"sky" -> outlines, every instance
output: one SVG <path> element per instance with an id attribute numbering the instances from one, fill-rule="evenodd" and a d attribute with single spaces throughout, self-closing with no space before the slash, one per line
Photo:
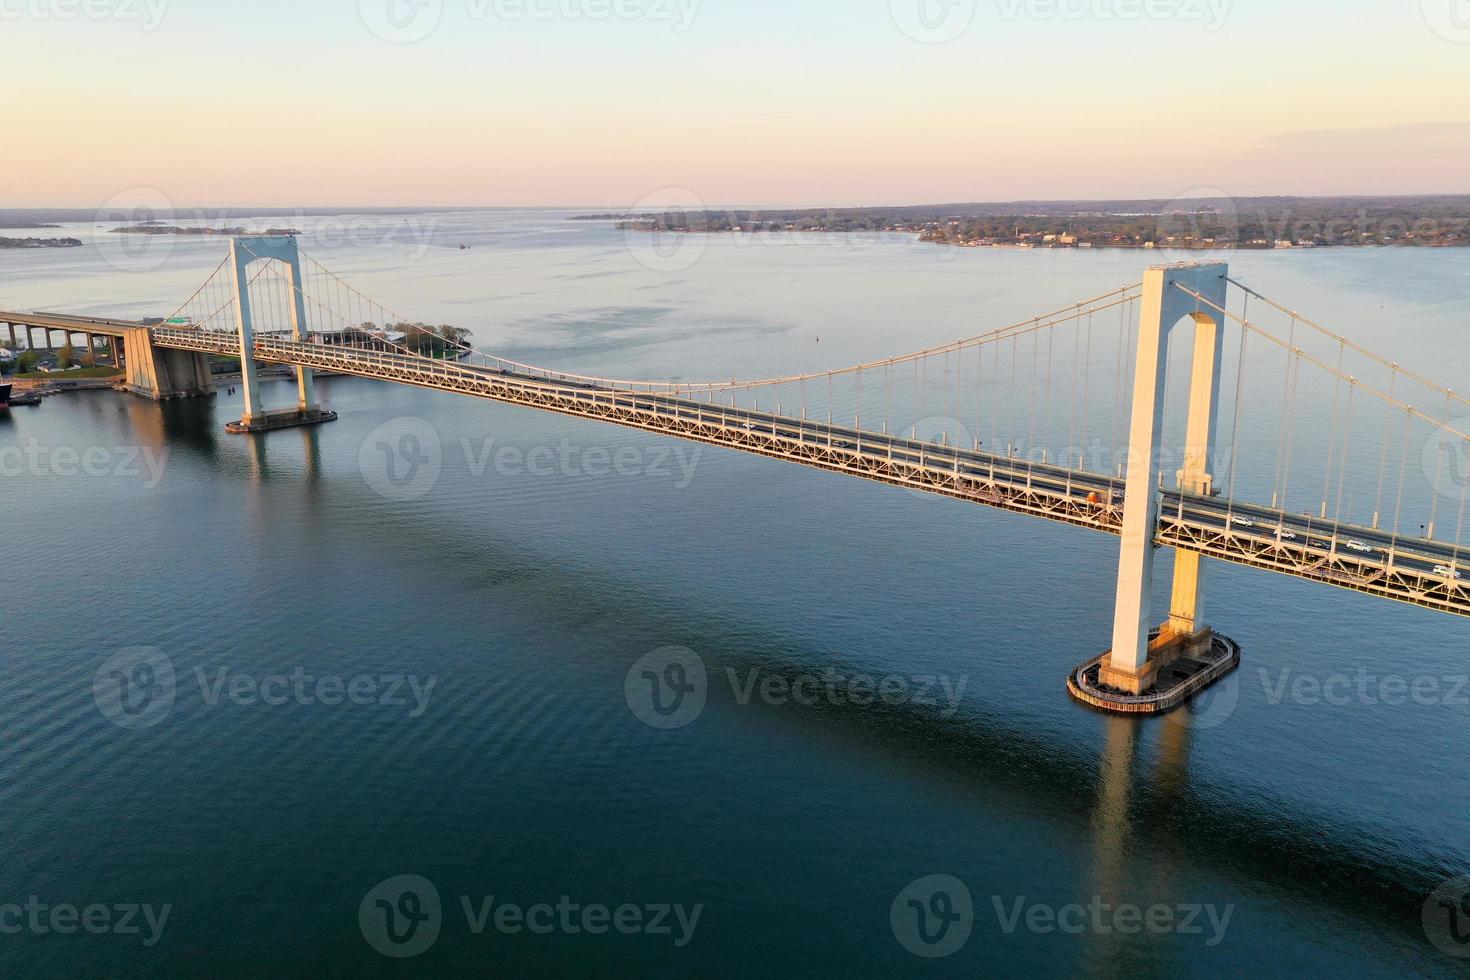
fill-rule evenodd
<path id="1" fill-rule="evenodd" d="M 6 95 L 0 115 L 0 207 L 92 207 L 141 196 L 178 206 L 579 206 L 627 208 L 650 202 L 813 207 L 1031 199 L 1470 192 L 1470 0 L 558 0 L 0 0 L 0 82 Z"/>

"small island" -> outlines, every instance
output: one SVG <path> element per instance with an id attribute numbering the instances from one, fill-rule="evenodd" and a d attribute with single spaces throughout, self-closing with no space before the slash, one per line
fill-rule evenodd
<path id="1" fill-rule="evenodd" d="M 300 229 L 286 229 L 270 228 L 263 231 L 254 231 L 239 227 L 227 228 L 193 227 L 184 227 L 151 222 L 141 224 L 124 226 L 111 229 L 111 233 L 150 235 L 215 236 L 237 237 L 254 236 L 278 237 L 283 236 L 293 236 L 301 234 Z"/>
<path id="2" fill-rule="evenodd" d="M 83 242 L 79 239 L 67 237 L 63 238 L 18 238 L 0 237 L 0 249 L 70 248 L 83 246 Z"/>

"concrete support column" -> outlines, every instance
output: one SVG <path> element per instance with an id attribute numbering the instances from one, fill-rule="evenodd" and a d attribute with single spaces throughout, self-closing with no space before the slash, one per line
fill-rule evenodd
<path id="1" fill-rule="evenodd" d="M 1213 452 L 1220 393 L 1221 364 L 1223 351 L 1223 329 L 1215 319 L 1200 313 L 1193 316 L 1196 327 L 1183 465 L 1177 476 L 1179 491 L 1200 496 L 1210 496 L 1213 490 Z M 1195 552 L 1176 551 L 1174 577 L 1169 624 L 1170 631 L 1181 636 L 1194 636 L 1205 630 L 1202 583 L 1204 558 Z"/>
<path id="2" fill-rule="evenodd" d="M 262 414 L 258 398 L 258 372 L 253 356 L 254 344 L 252 315 L 248 285 L 247 266 L 256 259 L 235 239 L 231 240 L 232 265 L 234 270 L 237 317 L 237 323 L 240 339 L 240 350 L 244 404 L 243 423 L 250 424 Z"/>
<path id="3" fill-rule="evenodd" d="M 114 367 L 120 367 L 123 361 L 119 339 L 115 336 L 109 336 L 107 339 L 111 355 L 111 360 Z"/>
<path id="4" fill-rule="evenodd" d="M 1139 322 L 1123 522 L 1112 649 L 1100 675 L 1104 684 L 1138 694 L 1153 687 L 1156 664 L 1149 664 L 1149 635 L 1153 625 L 1148 605 L 1153 585 L 1154 540 L 1158 519 L 1159 446 L 1164 423 L 1164 385 L 1168 359 L 1168 339 L 1173 326 L 1188 316 L 1197 322 L 1196 339 L 1207 338 L 1208 353 L 1196 352 L 1188 428 L 1185 451 L 1185 470 L 1197 484 L 1208 475 L 1220 367 L 1218 327 L 1200 312 L 1198 302 L 1175 286 L 1182 284 L 1224 307 L 1228 267 L 1223 264 L 1159 267 L 1148 270 L 1144 279 Z M 1192 592 L 1180 606 L 1190 616 L 1198 613 L 1198 567 L 1183 569 L 1180 592 Z"/>
<path id="5" fill-rule="evenodd" d="M 7 326 L 9 337 L 9 348 L 13 351 L 17 350 L 18 346 L 17 337 L 14 324 L 7 324 Z"/>
<path id="6" fill-rule="evenodd" d="M 288 280 L 292 288 L 293 302 L 291 309 L 292 339 L 298 343 L 308 343 L 309 335 L 304 295 L 305 285 L 302 278 L 298 255 L 295 250 L 293 241 L 290 258 L 288 262 Z M 309 367 L 296 366 L 298 390 L 298 407 L 303 413 L 316 409 L 314 393 L 313 372 Z"/>

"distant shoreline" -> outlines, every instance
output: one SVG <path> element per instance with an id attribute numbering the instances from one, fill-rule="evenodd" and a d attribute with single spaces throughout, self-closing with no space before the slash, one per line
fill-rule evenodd
<path id="1" fill-rule="evenodd" d="M 654 232 L 851 234 L 887 232 L 917 235 L 922 241 L 963 247 L 1189 249 L 1205 251 L 1226 248 L 1266 250 L 1306 247 L 1424 246 L 1470 247 L 1470 195 L 1406 197 L 1256 198 L 1197 198 L 1167 201 L 1079 201 L 816 210 L 653 210 L 582 215 L 570 219 L 612 221 L 622 230 Z"/>
<path id="2" fill-rule="evenodd" d="M 1068 250 L 1099 251 L 1103 250 L 1158 251 L 1192 250 L 1197 251 L 1279 251 L 1342 248 L 1470 248 L 1470 240 L 1427 243 L 1418 242 L 1372 241 L 1332 244 L 1322 243 L 1253 241 L 1249 242 L 1215 241 L 1148 242 L 1136 243 L 1100 241 L 1062 243 L 1039 240 L 951 240 L 912 229 L 894 228 L 842 230 L 834 229 L 698 229 L 678 227 L 656 227 L 645 223 L 619 222 L 618 229 L 649 233 L 727 235 L 813 234 L 828 235 L 898 234 L 911 236 L 922 242 L 961 248 L 988 248 L 1010 250 Z"/>

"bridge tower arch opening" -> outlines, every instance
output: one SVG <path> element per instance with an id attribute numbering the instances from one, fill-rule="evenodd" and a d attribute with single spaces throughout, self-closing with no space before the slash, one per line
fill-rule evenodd
<path id="1" fill-rule="evenodd" d="M 1190 263 L 1152 268 L 1145 274 L 1141 299 L 1112 648 L 1098 664 L 1096 679 L 1103 688 L 1135 697 L 1148 694 L 1158 686 L 1162 672 L 1181 657 L 1203 656 L 1216 647 L 1216 636 L 1204 618 L 1203 557 L 1191 552 L 1177 551 L 1168 619 L 1157 628 L 1150 612 L 1164 458 L 1179 459 L 1179 468 L 1172 475 L 1181 493 L 1212 496 L 1223 348 L 1223 317 L 1207 304 L 1226 305 L 1228 284 L 1227 263 Z M 1161 445 L 1166 418 L 1165 394 L 1171 338 L 1178 328 L 1193 327 L 1193 353 L 1182 447 L 1176 455 Z M 1189 295 L 1180 285 L 1205 299 Z"/>

